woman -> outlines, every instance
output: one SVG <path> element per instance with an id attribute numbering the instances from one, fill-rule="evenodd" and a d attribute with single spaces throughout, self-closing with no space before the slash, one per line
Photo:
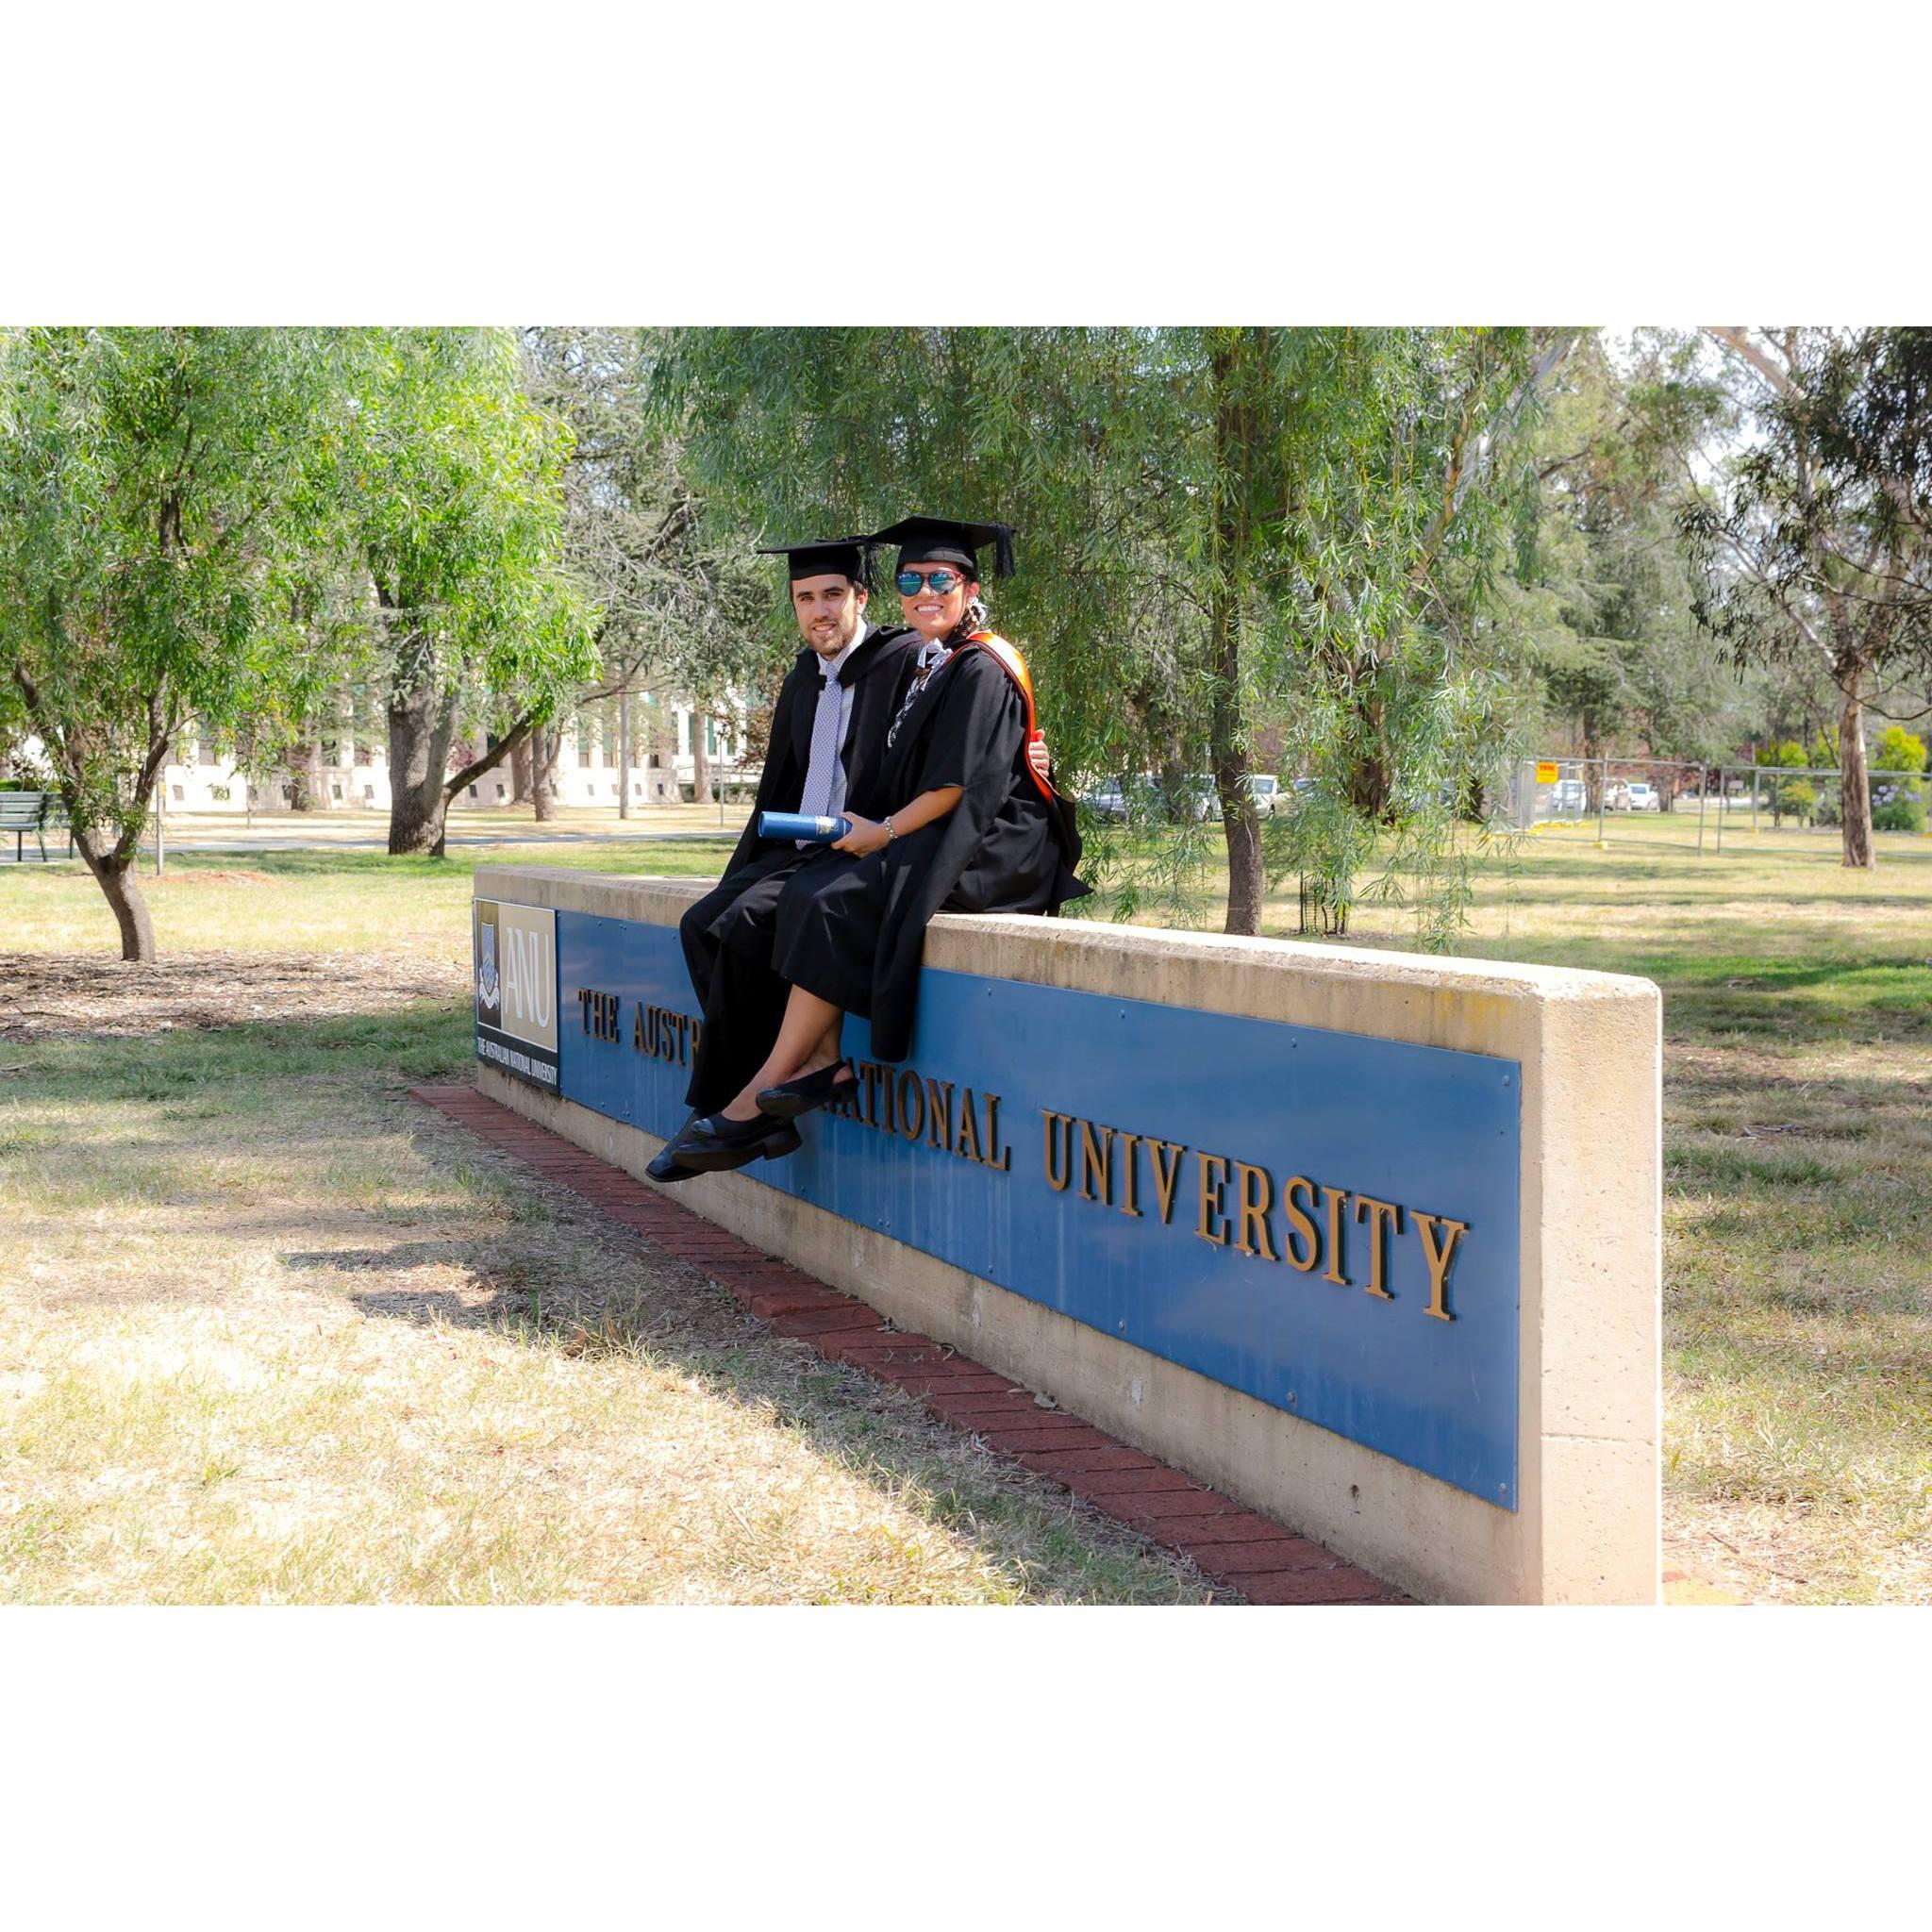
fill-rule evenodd
<path id="1" fill-rule="evenodd" d="M 1071 812 L 1026 763 L 1032 705 L 1020 655 L 988 630 L 975 553 L 993 543 L 1001 575 L 1011 573 L 1011 531 L 1007 525 L 913 518 L 877 533 L 874 541 L 901 543 L 896 577 L 906 622 L 924 641 L 871 797 L 847 802 L 851 828 L 825 858 L 791 879 L 779 902 L 774 968 L 792 986 L 778 1039 L 763 1066 L 723 1111 L 692 1124 L 674 1145 L 678 1163 L 702 1170 L 733 1167 L 791 1149 L 790 1120 L 849 1091 L 857 1081 L 838 1051 L 843 1014 L 854 1010 L 871 1019 L 874 1050 L 882 1059 L 901 1060 L 910 1048 L 925 924 L 936 910 L 1048 912 L 1090 890 L 1072 874 L 1080 853 Z"/>

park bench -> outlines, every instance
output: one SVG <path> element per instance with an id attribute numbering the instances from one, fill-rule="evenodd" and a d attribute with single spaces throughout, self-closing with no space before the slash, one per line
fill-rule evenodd
<path id="1" fill-rule="evenodd" d="M 48 861 L 43 834 L 47 829 L 65 830 L 68 836 L 68 857 L 74 854 L 73 839 L 58 794 L 35 791 L 0 791 L 0 839 L 9 830 L 16 836 L 16 863 L 25 863 L 24 843 L 27 831 L 34 833 L 41 861 Z"/>

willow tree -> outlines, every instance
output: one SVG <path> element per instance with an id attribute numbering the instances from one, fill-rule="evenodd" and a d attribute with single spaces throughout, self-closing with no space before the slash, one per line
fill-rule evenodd
<path id="1" fill-rule="evenodd" d="M 742 531 L 841 533 L 916 512 L 1008 520 L 1019 529 L 1019 575 L 990 587 L 996 619 L 1032 656 L 1045 724 L 1063 769 L 1098 774 L 1208 762 L 1227 843 L 1229 931 L 1258 931 L 1270 858 L 1250 792 L 1257 715 L 1285 718 L 1296 759 L 1336 779 L 1335 811 L 1308 813 L 1274 858 L 1276 866 L 1348 853 L 1348 873 L 1379 828 L 1444 827 L 1440 778 L 1481 736 L 1475 645 L 1447 621 L 1449 587 L 1468 590 L 1493 538 L 1493 451 L 1532 375 L 1527 331 L 930 328 L 682 331 L 666 359 L 661 394 L 682 426 L 692 476 Z"/>
<path id="2" fill-rule="evenodd" d="M 153 960 L 156 936 L 133 867 L 156 787 L 173 747 L 190 724 L 204 740 L 231 734 L 250 716 L 299 699 L 315 668 L 308 659 L 318 560 L 335 541 L 340 455 L 348 421 L 335 340 L 308 329 L 24 329 L 0 338 L 0 730 L 39 748 L 33 763 L 62 799 L 82 858 L 114 912 L 125 960 Z"/>
<path id="3" fill-rule="evenodd" d="M 461 790 L 519 748 L 594 671 L 594 607 L 565 560 L 562 476 L 570 432 L 522 393 L 517 341 L 507 330 L 405 328 L 363 338 L 352 461 L 356 485 L 354 540 L 378 601 L 391 799 L 389 851 L 441 853 L 448 804 Z M 454 774 L 447 767 L 466 710 L 483 718 L 490 743 Z"/>

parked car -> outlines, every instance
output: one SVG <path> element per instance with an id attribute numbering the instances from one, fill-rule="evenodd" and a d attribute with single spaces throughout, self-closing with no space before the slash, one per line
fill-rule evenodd
<path id="1" fill-rule="evenodd" d="M 1180 815 L 1200 823 L 1219 814 L 1219 803 L 1213 776 L 1208 774 L 1192 774 L 1182 780 L 1178 804 Z"/>
<path id="2" fill-rule="evenodd" d="M 1285 801 L 1278 778 L 1271 774 L 1250 774 L 1246 782 L 1258 812 L 1265 817 L 1283 808 Z"/>
<path id="3" fill-rule="evenodd" d="M 1559 814 L 1569 812 L 1580 813 L 1586 808 L 1587 793 L 1585 783 L 1580 779 L 1565 779 L 1557 782 L 1553 789 L 1553 810 Z"/>
<path id="4" fill-rule="evenodd" d="M 1109 821 L 1124 821 L 1127 815 L 1127 807 L 1124 792 L 1119 784 L 1106 784 L 1080 795 L 1077 802 L 1098 819 Z"/>
<path id="5" fill-rule="evenodd" d="M 1661 811 L 1661 800 L 1656 786 L 1648 781 L 1632 780 L 1626 787 L 1626 809 L 1633 811 Z"/>

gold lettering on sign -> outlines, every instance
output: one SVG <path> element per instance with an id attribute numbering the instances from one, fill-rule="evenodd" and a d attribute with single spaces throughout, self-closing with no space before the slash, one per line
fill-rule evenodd
<path id="1" fill-rule="evenodd" d="M 1238 1252 L 1274 1261 L 1278 1258 L 1273 1246 L 1267 1217 L 1273 1203 L 1273 1177 L 1266 1169 L 1235 1160 L 1236 1200 L 1241 1230 L 1236 1244 Z"/>
<path id="2" fill-rule="evenodd" d="M 1048 1185 L 1056 1191 L 1066 1191 L 1072 1176 L 1071 1117 L 1041 1108 L 1044 1128 L 1043 1167 Z"/>
<path id="3" fill-rule="evenodd" d="M 1365 1291 L 1384 1299 L 1394 1299 L 1386 1286 L 1386 1267 L 1390 1227 L 1392 1223 L 1396 1234 L 1401 1232 L 1403 1211 L 1401 1206 L 1357 1194 L 1354 1203 L 1354 1219 L 1359 1224 L 1367 1211 L 1370 1232 L 1370 1276 Z"/>
<path id="4" fill-rule="evenodd" d="M 963 1091 L 959 1111 L 958 1133 L 953 1151 L 958 1156 L 976 1161 L 982 1160 L 975 1098 L 972 1089 L 968 1088 Z"/>
<path id="5" fill-rule="evenodd" d="M 998 1131 L 998 1110 L 1001 1096 L 986 1093 L 983 1097 L 986 1104 L 987 1113 L 983 1164 L 1003 1172 L 1010 1171 L 1010 1149 L 1000 1147 Z"/>
<path id="6" fill-rule="evenodd" d="M 1469 1231 L 1467 1223 L 1412 1209 L 1412 1218 L 1422 1243 L 1430 1276 L 1430 1294 L 1424 1312 L 1444 1321 L 1456 1319 L 1446 1307 L 1445 1296 L 1447 1278 L 1461 1237 Z M 1446 1240 L 1439 1241 L 1437 1231 L 1439 1226 L 1446 1230 Z"/>
<path id="7" fill-rule="evenodd" d="M 1222 1193 L 1227 1179 L 1229 1163 L 1226 1158 L 1197 1152 L 1199 1189 L 1199 1209 L 1195 1233 L 1212 1244 L 1226 1245 L 1230 1238 L 1222 1200 Z M 1210 1169 L 1218 1171 L 1210 1178 Z"/>
<path id="8" fill-rule="evenodd" d="M 911 1071 L 900 1075 L 898 1083 L 899 1131 L 906 1140 L 916 1141 L 921 1138 L 924 1124 L 924 1088 L 919 1075 Z"/>
<path id="9" fill-rule="evenodd" d="M 1315 1205 L 1313 1185 L 1306 1176 L 1294 1175 L 1285 1185 L 1282 1195 L 1282 1208 L 1288 1225 L 1285 1237 L 1285 1258 L 1290 1265 L 1303 1272 L 1311 1272 L 1321 1259 L 1322 1244 L 1316 1225 L 1310 1216 Z M 1297 1194 L 1306 1207 L 1297 1204 Z"/>
<path id="10" fill-rule="evenodd" d="M 943 1151 L 951 1148 L 953 1136 L 955 1083 L 929 1077 L 925 1082 L 927 1139 L 929 1144 Z"/>
<path id="11" fill-rule="evenodd" d="M 1160 1205 L 1160 1216 L 1163 1225 L 1171 1224 L 1180 1158 L 1186 1150 L 1185 1143 L 1171 1143 L 1156 1139 L 1150 1139 L 1147 1143 L 1152 1151 L 1157 1191 Z"/>
<path id="12" fill-rule="evenodd" d="M 1344 1273 L 1343 1223 L 1343 1209 L 1348 1197 L 1347 1191 L 1331 1188 L 1324 1185 L 1321 1189 L 1326 1207 L 1327 1259 L 1324 1279 L 1346 1288 L 1352 1285 Z"/>
<path id="13" fill-rule="evenodd" d="M 1113 1128 L 1104 1125 L 1096 1136 L 1094 1124 L 1081 1118 L 1079 1124 L 1081 1145 L 1079 1193 L 1082 1199 L 1112 1205 L 1112 1155 Z M 1097 1174 L 1102 1188 L 1097 1195 L 1092 1191 L 1091 1183 Z"/>
<path id="14" fill-rule="evenodd" d="M 1141 1137 L 1123 1131 L 1117 1135 L 1118 1143 L 1124 1150 L 1122 1163 L 1123 1184 L 1123 1198 L 1120 1206 L 1124 1213 L 1138 1218 L 1141 1213 L 1137 1200 L 1137 1162 L 1136 1152 Z"/>

